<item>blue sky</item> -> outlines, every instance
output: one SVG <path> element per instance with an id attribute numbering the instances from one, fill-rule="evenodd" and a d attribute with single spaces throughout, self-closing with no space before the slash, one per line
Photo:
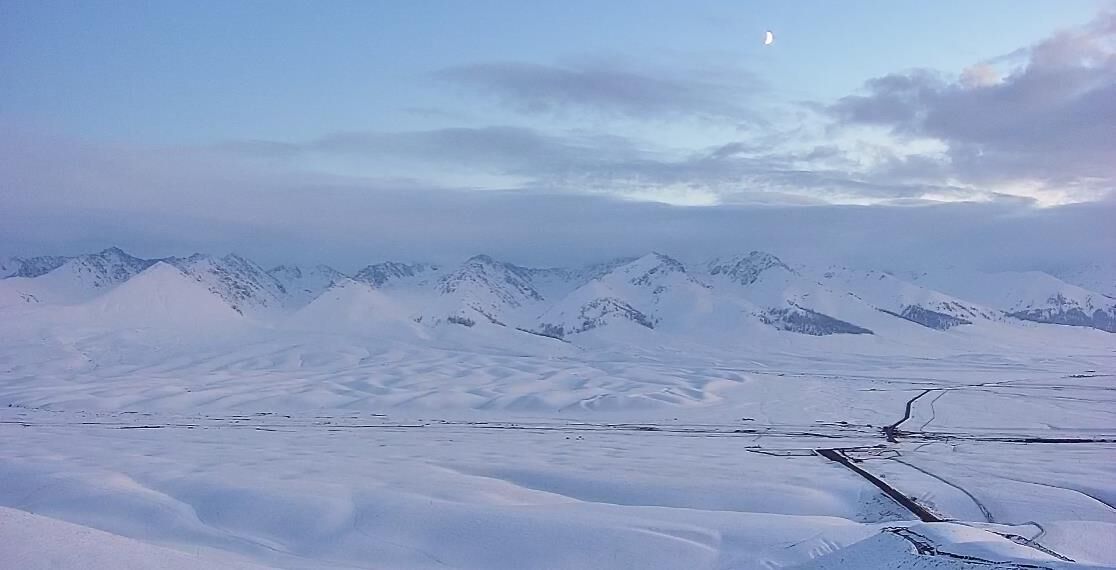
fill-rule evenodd
<path id="1" fill-rule="evenodd" d="M 525 3 L 502 1 L 456 2 L 258 2 L 4 1 L 0 29 L 0 100 L 5 118 L 41 124 L 68 134 L 130 142 L 200 143 L 237 138 L 299 140 L 343 130 L 422 128 L 446 123 L 412 112 L 416 107 L 474 113 L 478 103 L 441 86 L 429 76 L 444 67 L 490 61 L 554 62 L 578 58 L 611 57 L 658 62 L 731 61 L 771 86 L 764 98 L 828 100 L 849 93 L 868 78 L 911 67 L 953 70 L 1032 44 L 1060 28 L 1082 25 L 1096 15 L 1104 3 L 1094 1 L 798 2 L 592 2 Z M 776 30 L 779 42 L 765 50 L 758 40 L 765 29 Z"/>
<path id="2" fill-rule="evenodd" d="M 437 197 L 484 200 L 487 214 L 505 206 L 491 202 L 500 195 L 702 208 L 778 207 L 865 206 L 888 208 L 968 202 L 1026 209 L 1111 203 L 1116 160 L 1116 3 L 1095 0 L 890 2 L 858 1 L 554 2 L 259 2 L 0 1 L 0 161 L 0 195 L 9 203 L 6 241 L 28 248 L 74 248 L 103 241 L 98 229 L 177 212 L 174 225 L 211 233 L 236 212 L 226 206 L 273 186 L 295 212 L 337 187 L 357 197 L 341 216 L 365 214 L 389 202 L 419 219 Z M 236 241 L 178 242 L 145 225 L 116 239 L 175 247 L 235 247 Z M 22 219 L 63 219 L 46 240 L 43 229 L 14 229 Z M 280 224 L 271 230 L 295 240 L 309 229 Z M 402 238 L 384 233 L 375 240 L 398 245 Z M 777 36 L 772 47 L 760 43 L 768 28 Z"/>

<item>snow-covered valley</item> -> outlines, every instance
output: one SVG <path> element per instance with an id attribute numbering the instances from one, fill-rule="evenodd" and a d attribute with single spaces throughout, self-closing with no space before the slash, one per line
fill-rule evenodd
<path id="1" fill-rule="evenodd" d="M 373 264 L 349 274 L 324 266 L 263 268 L 244 257 L 200 255 L 153 260 L 112 249 L 73 258 L 15 258 L 0 265 L 0 543 L 4 567 L 183 568 L 1025 568 L 1116 567 L 1116 383 L 1116 300 L 1081 280 L 1066 282 L 1046 272 L 901 274 L 869 268 L 802 267 L 764 252 L 687 263 L 658 252 L 574 268 L 526 268 L 479 255 L 456 265 L 393 262 Z M 823 454 L 842 457 L 878 482 Z M 905 506 L 882 487 L 913 501 Z"/>

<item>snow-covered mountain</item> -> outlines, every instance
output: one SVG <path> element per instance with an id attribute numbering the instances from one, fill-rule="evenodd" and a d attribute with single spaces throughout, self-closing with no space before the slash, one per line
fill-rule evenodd
<path id="1" fill-rule="evenodd" d="M 438 265 L 426 263 L 408 263 L 388 261 L 366 266 L 355 274 L 351 278 L 378 288 L 409 285 L 416 286 L 424 286 L 429 284 L 431 278 L 437 278 L 442 268 Z"/>
<path id="2" fill-rule="evenodd" d="M 281 310 L 288 293 L 281 283 L 257 264 L 243 257 L 233 254 L 218 258 L 198 253 L 185 258 L 169 258 L 165 261 L 201 283 L 224 300 L 236 311 L 243 314 L 248 313 Z"/>
<path id="3" fill-rule="evenodd" d="M 130 255 L 118 248 L 113 247 L 94 254 L 79 255 L 68 259 L 56 269 L 49 271 L 50 275 L 66 274 L 81 286 L 93 288 L 108 288 L 126 281 L 153 265 L 154 261 L 142 259 Z"/>
<path id="4" fill-rule="evenodd" d="M 243 316 L 202 284 L 168 263 L 159 260 L 119 286 L 79 307 L 85 315 L 104 325 L 113 325 L 180 328 L 185 327 L 204 329 L 243 321 Z"/>
<path id="5" fill-rule="evenodd" d="M 32 278 L 44 275 L 65 263 L 70 258 L 62 256 L 38 256 L 36 257 L 10 257 L 0 258 L 0 279 L 11 277 L 21 277 Z"/>
<path id="6" fill-rule="evenodd" d="M 128 254 L 118 248 L 109 248 L 97 253 L 87 254 L 64 258 L 27 258 L 36 261 L 21 268 L 18 275 L 5 279 L 0 289 L 7 293 L 0 293 L 0 306 L 19 300 L 30 303 L 43 302 L 61 304 L 78 303 L 96 296 L 130 279 L 152 265 L 154 261 L 141 259 Z M 63 260 L 60 264 L 44 273 L 36 275 L 38 271 L 54 263 L 59 259 Z"/>
<path id="7" fill-rule="evenodd" d="M 336 283 L 348 277 L 329 266 L 321 264 L 305 268 L 295 265 L 279 265 L 266 272 L 278 282 L 286 293 L 290 304 L 297 307 L 308 304 Z"/>
<path id="8" fill-rule="evenodd" d="M 753 250 L 750 254 L 729 258 L 717 258 L 707 262 L 706 267 L 708 273 L 711 277 L 715 277 L 730 281 L 742 286 L 749 286 L 756 282 L 765 272 L 773 270 L 777 272 L 796 273 L 792 269 L 775 256 L 768 253 Z"/>
<path id="9" fill-rule="evenodd" d="M 544 302 L 543 296 L 532 286 L 530 273 L 523 268 L 496 260 L 486 255 L 476 255 L 439 279 L 435 288 L 438 297 L 433 304 L 433 314 L 428 315 L 436 321 L 444 320 L 452 323 L 470 326 L 484 320 L 495 325 L 517 324 L 525 313 Z"/>
<path id="10" fill-rule="evenodd" d="M 858 270 L 835 266 L 822 273 L 820 281 L 833 288 L 849 291 L 878 309 L 932 329 L 944 330 L 958 326 L 970 325 L 981 320 L 995 320 L 1001 318 L 1002 312 L 932 290 L 917 284 L 906 281 L 886 272 L 874 270 Z"/>
<path id="11" fill-rule="evenodd" d="M 700 306 L 710 306 L 711 288 L 690 276 L 681 262 L 663 254 L 653 253 L 617 266 L 579 287 L 540 316 L 537 321 L 537 329 L 541 332 L 559 337 L 584 332 L 617 323 L 632 324 L 652 330 L 664 320 L 678 321 L 680 315 L 701 312 Z"/>
<path id="12" fill-rule="evenodd" d="M 528 274 L 532 285 L 544 298 L 552 300 L 560 299 L 587 283 L 604 275 L 619 267 L 635 261 L 637 257 L 624 257 L 574 268 L 553 267 L 547 268 L 520 268 Z"/>
<path id="13" fill-rule="evenodd" d="M 708 278 L 714 285 L 741 297 L 756 307 L 758 318 L 766 324 L 781 330 L 817 336 L 840 334 L 873 334 L 871 323 L 882 321 L 874 309 L 848 291 L 835 291 L 793 269 L 772 254 L 754 251 L 746 255 L 709 261 L 705 266 Z"/>
<path id="14" fill-rule="evenodd" d="M 1049 271 L 1050 274 L 1068 283 L 1112 297 L 1116 297 L 1116 261 L 1107 263 L 1095 263 L 1074 267 L 1063 267 Z"/>
<path id="15" fill-rule="evenodd" d="M 458 265 L 392 262 L 369 265 L 350 278 L 328 266 L 281 265 L 267 271 L 251 260 L 232 254 L 221 257 L 200 254 L 156 260 L 136 258 L 115 247 L 97 253 L 61 258 L 8 258 L 3 265 L 9 276 L 0 280 L 0 311 L 19 310 L 21 315 L 40 306 L 88 305 L 98 300 L 113 300 L 111 307 L 123 307 L 129 294 L 166 307 L 181 289 L 182 305 L 220 303 L 248 320 L 295 324 L 300 327 L 387 331 L 448 327 L 452 330 L 494 327 L 512 334 L 540 334 L 574 341 L 585 332 L 597 340 L 655 337 L 733 344 L 771 334 L 813 336 L 868 336 L 897 341 L 933 342 L 934 335 L 959 334 L 979 328 L 985 334 L 998 334 L 1011 328 L 1061 323 L 1116 333 L 1116 299 L 1039 272 L 1005 273 L 940 272 L 902 276 L 878 270 L 831 266 L 825 269 L 795 268 L 770 253 L 756 252 L 688 265 L 661 252 L 573 268 L 529 268 L 477 254 Z M 184 279 L 200 287 L 207 295 L 171 284 Z"/>
<path id="16" fill-rule="evenodd" d="M 341 277 L 305 306 L 299 309 L 292 315 L 287 324 L 295 328 L 361 334 L 381 334 L 393 336 L 424 337 L 421 326 L 413 320 L 406 308 L 386 293 L 367 284 L 350 278 Z"/>
<path id="17" fill-rule="evenodd" d="M 983 273 L 975 272 L 951 271 L 919 275 L 919 283 L 928 283 L 936 289 L 998 309 L 1015 319 L 1040 323 L 1089 327 L 1109 332 L 1116 332 L 1116 298 L 1111 297 L 1067 283 L 1049 274 L 1037 271 Z"/>

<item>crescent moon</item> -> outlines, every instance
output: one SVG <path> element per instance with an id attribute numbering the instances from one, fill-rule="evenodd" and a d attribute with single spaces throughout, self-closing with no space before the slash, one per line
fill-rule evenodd
<path id="1" fill-rule="evenodd" d="M 766 31 L 764 40 L 764 44 L 765 46 L 770 45 L 774 42 L 774 35 L 772 31 Z"/>

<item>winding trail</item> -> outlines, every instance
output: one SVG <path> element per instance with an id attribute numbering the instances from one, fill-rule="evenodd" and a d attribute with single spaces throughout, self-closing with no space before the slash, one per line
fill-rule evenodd
<path id="1" fill-rule="evenodd" d="M 1049 566 L 1012 561 L 997 561 L 970 555 L 964 555 L 943 550 L 929 538 L 908 528 L 902 527 L 889 527 L 883 531 L 899 536 L 911 544 L 919 555 L 940 556 L 980 566 L 986 566 L 1003 570 L 1054 570 Z"/>
<path id="2" fill-rule="evenodd" d="M 926 389 L 906 402 L 904 416 L 898 421 L 883 428 L 884 435 L 888 442 L 893 443 L 897 443 L 898 429 L 903 423 L 910 419 L 913 403 L 927 394 L 935 390 L 931 389 Z"/>
<path id="3" fill-rule="evenodd" d="M 968 497 L 978 508 L 981 512 L 985 519 L 985 522 L 992 523 L 996 522 L 993 516 L 987 507 L 969 491 L 962 487 L 922 468 L 902 460 L 894 458 L 890 460 L 907 466 L 958 490 Z"/>
<path id="4" fill-rule="evenodd" d="M 833 448 L 829 449 L 816 449 L 815 453 L 852 471 L 872 484 L 923 522 L 953 522 L 967 526 L 973 525 L 940 517 L 929 509 L 856 464 L 859 460 L 849 458 L 844 453 L 852 449 Z M 912 544 L 918 553 L 933 556 L 943 556 L 968 562 L 999 567 L 1004 563 L 942 551 L 927 538 L 904 527 L 895 527 L 884 530 L 903 538 Z M 903 418 L 883 429 L 883 435 L 889 443 L 898 443 L 898 435 L 918 437 L 928 435 L 921 432 L 908 433 L 900 431 L 899 427 L 911 418 L 913 403 L 933 391 L 941 392 L 931 401 L 931 405 L 946 392 L 933 389 L 926 389 L 906 402 Z M 1045 529 L 1036 522 L 1027 522 L 1039 528 L 1040 533 L 1032 538 L 989 530 L 987 531 L 1066 562 L 1074 562 L 1072 559 L 1038 543 L 1037 539 L 1045 534 Z M 994 523 L 994 517 L 986 506 L 974 495 L 966 489 L 931 472 L 893 456 L 889 459 L 913 469 L 962 492 L 978 507 L 986 522 Z M 1075 441 L 1047 438 L 1029 438 L 1019 441 L 1029 443 L 1070 443 Z M 1045 566 L 1014 563 L 1003 567 L 1025 569 L 1049 569 Z M 931 422 L 932 417 L 923 427 Z"/>

